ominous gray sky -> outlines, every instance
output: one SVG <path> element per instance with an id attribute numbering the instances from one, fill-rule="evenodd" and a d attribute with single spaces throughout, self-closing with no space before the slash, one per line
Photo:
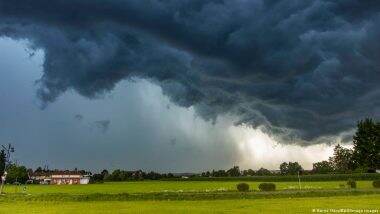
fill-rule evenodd
<path id="1" fill-rule="evenodd" d="M 94 169 L 112 167 L 183 171 L 228 167 L 236 163 L 251 167 L 267 166 L 272 168 L 281 159 L 296 159 L 309 166 L 311 161 L 325 157 L 331 148 L 319 144 L 347 141 L 357 120 L 367 117 L 380 118 L 380 66 L 379 62 L 380 48 L 378 41 L 380 34 L 380 5 L 377 1 L 285 0 L 231 0 L 185 0 L 181 1 L 137 0 L 90 0 L 33 0 L 0 0 L 0 85 L 0 141 L 12 141 L 17 146 L 19 159 L 32 166 L 49 164 L 53 167 L 84 167 Z M 313 155 L 316 151 L 323 151 L 321 156 Z M 274 156 L 259 156 L 273 152 Z"/>
<path id="2" fill-rule="evenodd" d="M 82 97 L 69 90 L 54 103 L 50 104 L 48 108 L 41 110 L 39 106 L 39 101 L 35 94 L 37 87 L 34 82 L 41 76 L 43 59 L 43 53 L 39 52 L 31 58 L 25 50 L 25 42 L 16 42 L 9 39 L 0 39 L 1 56 L 0 61 L 0 97 L 1 101 L 0 120 L 0 142 L 12 142 L 16 148 L 15 158 L 25 164 L 33 167 L 48 164 L 52 167 L 62 168 L 67 167 L 71 168 L 78 167 L 93 169 L 109 168 L 144 169 L 167 171 L 197 170 L 210 167 L 222 167 L 233 164 L 236 158 L 233 144 L 229 143 L 230 138 L 215 126 L 195 117 L 192 109 L 179 108 L 171 103 L 162 93 L 160 88 L 146 81 L 139 80 L 121 82 L 113 92 L 108 94 L 101 99 L 91 100 Z"/>
<path id="3" fill-rule="evenodd" d="M 206 122 L 196 115 L 193 108 L 185 108 L 176 106 L 164 95 L 159 87 L 147 81 L 139 80 L 122 82 L 110 93 L 99 99 L 90 99 L 83 97 L 72 91 L 67 92 L 47 108 L 42 110 L 39 105 L 41 101 L 34 95 L 38 87 L 35 82 L 42 75 L 43 52 L 38 52 L 31 57 L 24 41 L 16 41 L 2 38 L 0 42 L 1 57 L 0 62 L 0 97 L 1 101 L 0 120 L 0 142 L 5 143 L 12 142 L 16 148 L 15 159 L 20 163 L 33 167 L 48 165 L 52 168 L 72 168 L 76 167 L 94 170 L 109 168 L 139 169 L 183 172 L 225 168 L 238 164 L 244 167 L 258 168 L 262 166 L 275 169 L 282 160 L 303 162 L 308 167 L 314 161 L 326 158 L 331 152 L 331 148 L 324 146 L 306 148 L 297 146 L 285 147 L 278 145 L 266 135 L 249 127 L 234 126 L 229 117 L 220 118 L 214 125 L 211 121 Z"/>

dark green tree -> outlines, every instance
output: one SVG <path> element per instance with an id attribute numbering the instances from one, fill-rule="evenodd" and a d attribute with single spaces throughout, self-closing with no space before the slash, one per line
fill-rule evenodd
<path id="1" fill-rule="evenodd" d="M 338 144 L 334 149 L 334 153 L 333 157 L 330 157 L 329 160 L 333 165 L 335 171 L 342 173 L 346 173 L 351 172 L 355 169 L 355 164 L 353 158 L 353 150 L 351 149 L 345 148 Z"/>
<path id="2" fill-rule="evenodd" d="M 108 170 L 104 169 L 103 169 L 101 173 L 101 174 L 103 178 L 103 179 L 109 175 L 109 174 Z"/>
<path id="3" fill-rule="evenodd" d="M 247 169 L 249 170 L 244 170 L 242 174 L 244 175 L 242 176 L 254 176 L 255 175 L 255 171 L 251 169 Z"/>
<path id="4" fill-rule="evenodd" d="M 322 162 L 313 163 L 313 171 L 314 173 L 323 174 L 329 173 L 334 171 L 334 167 L 333 163 L 332 163 L 329 161 L 320 161 Z"/>
<path id="5" fill-rule="evenodd" d="M 14 164 L 11 164 L 7 170 L 8 173 L 6 182 L 9 183 L 16 183 L 14 182 L 25 183 L 28 179 L 28 172 L 26 167 L 24 166 L 18 166 Z"/>
<path id="6" fill-rule="evenodd" d="M 43 171 L 42 167 L 40 167 L 36 168 L 37 169 L 33 172 L 38 173 L 42 173 Z"/>
<path id="7" fill-rule="evenodd" d="M 303 169 L 301 165 L 297 162 L 289 162 L 288 165 L 288 173 L 293 175 L 298 174 L 298 173 L 303 171 Z"/>
<path id="8" fill-rule="evenodd" d="M 281 174 L 285 175 L 286 174 L 288 173 L 288 163 L 284 162 L 280 165 L 280 170 Z"/>
<path id="9" fill-rule="evenodd" d="M 239 166 L 234 166 L 234 167 L 228 170 L 227 171 L 228 176 L 233 177 L 237 177 L 241 175 L 240 171 Z"/>
<path id="10" fill-rule="evenodd" d="M 214 177 L 227 177 L 228 175 L 226 171 L 224 170 L 216 170 L 218 171 L 213 170 L 211 173 L 211 176 Z"/>
<path id="11" fill-rule="evenodd" d="M 6 155 L 4 150 L 1 150 L 0 153 L 0 175 L 3 175 L 6 163 Z"/>
<path id="12" fill-rule="evenodd" d="M 260 168 L 260 169 L 256 171 L 256 175 L 262 176 L 267 175 L 271 175 L 272 174 L 270 170 L 264 168 Z"/>
<path id="13" fill-rule="evenodd" d="M 368 118 L 358 122 L 357 126 L 357 130 L 353 138 L 354 150 L 353 156 L 356 163 L 359 167 L 365 167 L 371 169 L 380 169 L 380 123 Z"/>
<path id="14" fill-rule="evenodd" d="M 280 166 L 281 175 L 282 174 L 296 175 L 298 172 L 303 171 L 303 169 L 301 165 L 297 162 L 287 162 L 289 163 L 283 162 Z"/>
<path id="15" fill-rule="evenodd" d="M 90 177 L 90 183 L 103 183 L 104 179 L 103 181 L 103 177 L 102 174 L 96 174 L 98 173 L 94 174 Z"/>

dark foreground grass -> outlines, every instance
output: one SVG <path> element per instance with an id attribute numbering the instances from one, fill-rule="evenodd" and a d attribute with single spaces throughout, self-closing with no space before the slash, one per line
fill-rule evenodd
<path id="1" fill-rule="evenodd" d="M 340 190 L 300 190 L 296 191 L 292 190 L 285 191 L 263 192 L 254 191 L 241 193 L 243 192 L 230 191 L 224 192 L 170 192 L 164 193 L 160 192 L 154 193 L 137 193 L 103 194 L 99 193 L 85 194 L 67 194 L 63 193 L 47 194 L 8 194 L 0 196 L 0 202 L 35 201 L 65 201 L 69 202 L 72 201 L 76 202 L 93 201 L 191 201 L 214 200 L 229 200 L 252 199 L 287 198 L 319 197 L 353 196 L 366 195 L 374 195 L 380 194 L 380 190 L 374 189 L 366 189 L 368 190 L 360 189 L 344 189 Z"/>

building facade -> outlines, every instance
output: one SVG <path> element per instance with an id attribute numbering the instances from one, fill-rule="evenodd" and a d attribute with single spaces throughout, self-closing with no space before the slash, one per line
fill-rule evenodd
<path id="1" fill-rule="evenodd" d="M 81 175 L 76 173 L 55 173 L 51 175 L 51 184 L 55 184 L 59 185 L 64 184 L 80 184 Z"/>
<path id="2" fill-rule="evenodd" d="M 43 174 L 43 175 L 36 173 L 30 176 L 30 179 L 36 182 L 36 183 L 45 184 L 63 185 L 67 184 L 71 185 L 72 184 L 88 184 L 90 180 L 90 175 L 82 173 L 83 172 L 73 171 L 51 171 Z"/>

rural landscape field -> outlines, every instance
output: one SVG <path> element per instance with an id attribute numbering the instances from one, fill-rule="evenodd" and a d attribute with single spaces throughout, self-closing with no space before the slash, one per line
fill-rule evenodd
<path id="1" fill-rule="evenodd" d="M 0 0 L 0 214 L 14 214 L 171 213 L 352 213 L 380 213 L 380 0 Z"/>
<path id="2" fill-rule="evenodd" d="M 325 212 L 332 213 L 333 211 L 327 209 L 342 210 L 350 209 L 356 212 L 363 210 L 367 212 L 378 212 L 380 199 L 380 189 L 374 189 L 372 180 L 358 181 L 355 189 L 350 188 L 345 181 L 311 181 L 301 182 L 301 189 L 299 189 L 299 183 L 295 181 L 285 182 L 272 182 L 278 187 L 276 191 L 262 192 L 258 187 L 261 182 L 253 181 L 244 181 L 252 188 L 246 192 L 237 192 L 236 185 L 239 180 L 238 178 L 228 181 L 145 181 L 111 182 L 76 186 L 72 185 L 31 185 L 23 186 L 7 185 L 5 189 L 6 195 L 0 198 L 0 213 L 122 213 L 165 213 L 169 212 L 182 213 L 188 213 L 192 212 L 203 213 L 235 212 L 240 213 L 306 213 Z"/>

